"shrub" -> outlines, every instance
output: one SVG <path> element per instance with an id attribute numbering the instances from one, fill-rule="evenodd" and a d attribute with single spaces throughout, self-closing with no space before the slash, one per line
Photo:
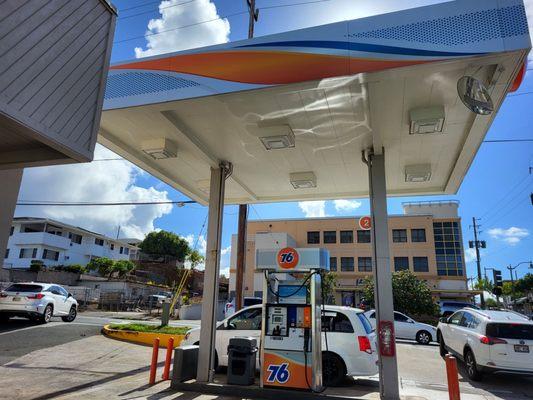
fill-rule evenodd
<path id="1" fill-rule="evenodd" d="M 38 272 L 44 269 L 44 264 L 42 261 L 38 260 L 31 260 L 30 264 L 30 268 L 29 268 L 31 272 Z"/>

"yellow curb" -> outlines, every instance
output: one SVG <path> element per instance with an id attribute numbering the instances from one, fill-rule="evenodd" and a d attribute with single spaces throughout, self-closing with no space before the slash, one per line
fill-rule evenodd
<path id="1" fill-rule="evenodd" d="M 172 334 L 154 333 L 141 332 L 121 330 L 111 329 L 109 325 L 105 325 L 102 330 L 102 332 L 105 336 L 125 341 L 153 346 L 154 341 L 155 337 L 160 339 L 160 347 L 166 348 L 168 345 L 168 341 L 172 336 L 174 339 L 174 348 L 178 347 L 183 340 L 185 335 Z"/>

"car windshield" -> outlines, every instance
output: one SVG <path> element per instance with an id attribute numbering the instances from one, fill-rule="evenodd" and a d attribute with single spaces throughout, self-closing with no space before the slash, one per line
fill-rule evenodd
<path id="1" fill-rule="evenodd" d="M 529 324 L 505 323 L 488 323 L 486 329 L 486 335 L 490 337 L 494 337 L 508 339 L 514 339 L 533 340 L 533 325 Z"/>
<path id="2" fill-rule="evenodd" d="M 367 334 L 369 334 L 374 331 L 373 330 L 372 326 L 365 315 L 363 314 L 365 313 L 357 313 L 357 315 L 359 319 L 363 325 L 365 330 Z"/>
<path id="3" fill-rule="evenodd" d="M 9 292 L 23 292 L 34 293 L 38 293 L 42 290 L 42 286 L 33 284 L 13 284 L 7 288 L 6 291 Z"/>

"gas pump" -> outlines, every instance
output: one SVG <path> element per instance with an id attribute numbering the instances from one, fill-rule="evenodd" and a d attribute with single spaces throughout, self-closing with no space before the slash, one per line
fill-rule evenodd
<path id="1" fill-rule="evenodd" d="M 261 335 L 261 387 L 277 387 L 318 391 L 322 389 L 321 309 L 322 304 L 320 271 L 329 269 L 329 253 L 326 249 L 309 248 L 297 249 L 289 247 L 279 250 L 256 250 L 256 269 L 263 272 L 263 323 Z"/>

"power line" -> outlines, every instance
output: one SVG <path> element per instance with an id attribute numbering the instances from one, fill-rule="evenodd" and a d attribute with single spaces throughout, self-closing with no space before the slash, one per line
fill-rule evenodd
<path id="1" fill-rule="evenodd" d="M 144 7 L 149 5 L 156 4 L 160 4 L 161 1 L 159 0 L 155 1 L 152 1 L 142 4 L 136 6 L 128 7 L 130 8 L 119 9 L 119 12 L 124 12 L 130 10 Z"/>
<path id="2" fill-rule="evenodd" d="M 492 139 L 490 140 L 484 140 L 483 143 L 500 143 L 519 142 L 533 142 L 533 139 Z"/>
<path id="3" fill-rule="evenodd" d="M 176 204 L 181 207 L 186 204 L 193 204 L 198 202 L 192 200 L 172 201 L 155 201 L 133 202 L 52 202 L 42 201 L 36 202 L 22 200 L 15 205 L 20 206 L 86 206 L 126 206 L 133 205 L 131 206 L 142 205 L 153 205 Z"/>
<path id="4" fill-rule="evenodd" d="M 500 198 L 495 204 L 494 202 L 494 206 L 490 207 L 485 213 L 481 215 L 480 219 L 482 219 L 489 214 L 499 206 L 503 201 L 504 200 L 513 193 L 515 189 L 522 185 L 530 176 L 531 175 L 526 175 L 523 179 L 519 180 L 519 182 L 509 190 L 505 193 L 505 195 Z"/>
<path id="5" fill-rule="evenodd" d="M 305 1 L 296 3 L 277 5 L 262 7 L 260 7 L 261 10 L 265 10 L 272 9 L 288 7 L 304 5 L 319 3 L 328 2 L 332 0 L 313 0 L 309 1 Z"/>
<path id="6" fill-rule="evenodd" d="M 154 13 L 157 10 L 151 10 L 147 11 L 141 12 L 134 14 L 117 18 L 117 20 L 122 20 L 131 18 L 142 15 Z M 164 7 L 158 8 L 158 10 L 163 10 L 175 7 L 189 4 L 197 1 L 199 0 L 189 0 L 184 2 Z M 118 11 L 124 12 L 128 9 L 123 9 Z M 160 4 L 160 1 L 156 2 Z M 141 7 L 143 6 L 139 6 L 137 8 Z"/>

